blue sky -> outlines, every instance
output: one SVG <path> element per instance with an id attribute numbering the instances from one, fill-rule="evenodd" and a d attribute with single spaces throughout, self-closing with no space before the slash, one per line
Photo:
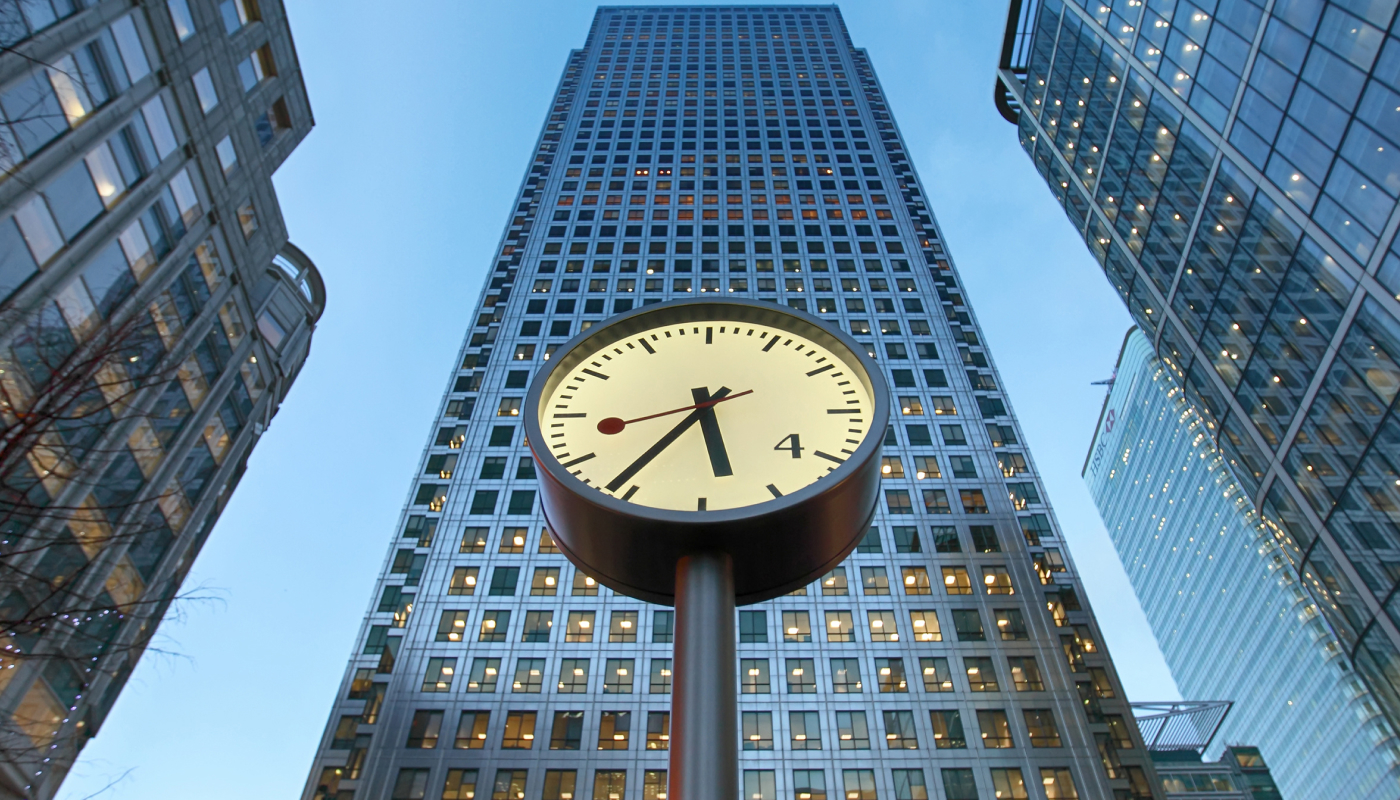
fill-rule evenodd
<path id="1" fill-rule="evenodd" d="M 595 6 L 581 2 L 460 2 L 417 0 L 386 14 L 382 2 L 286 0 L 317 126 L 275 178 L 291 237 L 320 267 L 330 296 L 306 367 L 252 458 L 247 473 L 188 579 L 221 599 L 188 607 L 163 626 L 156 645 L 174 655 L 148 654 L 62 791 L 61 800 L 81 800 L 120 777 L 103 798 L 237 800 L 299 796 L 441 395 L 568 51 L 583 42 Z M 993 77 L 1005 21 L 1003 3 L 881 1 L 841 4 L 853 40 L 869 51 L 1031 447 L 1131 700 L 1166 700 L 1178 695 L 1079 474 L 1105 391 L 1090 382 L 1108 377 L 1131 320 L 992 104 Z"/>

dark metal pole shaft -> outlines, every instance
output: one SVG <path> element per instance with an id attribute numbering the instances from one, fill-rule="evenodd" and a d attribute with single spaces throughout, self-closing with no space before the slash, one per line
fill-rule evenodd
<path id="1" fill-rule="evenodd" d="M 709 553 L 684 557 L 677 564 L 675 604 L 676 611 L 668 800 L 738 800 L 737 697 L 735 681 L 735 597 L 731 557 L 725 554 Z"/>

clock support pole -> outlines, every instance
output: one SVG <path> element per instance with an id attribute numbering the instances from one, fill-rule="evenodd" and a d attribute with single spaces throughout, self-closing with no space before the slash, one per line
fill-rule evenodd
<path id="1" fill-rule="evenodd" d="M 737 711 L 735 629 L 735 591 L 731 556 L 721 553 L 705 553 L 685 556 L 677 563 L 675 601 L 676 615 L 674 650 L 668 800 L 738 800 Z"/>

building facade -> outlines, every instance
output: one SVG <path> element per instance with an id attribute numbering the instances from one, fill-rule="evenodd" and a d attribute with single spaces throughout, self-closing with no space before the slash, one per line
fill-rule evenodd
<path id="1" fill-rule="evenodd" d="M 1395 462 L 1400 425 L 1394 406 L 1400 385 L 1400 246 L 1395 245 L 1400 166 L 1394 159 L 1400 137 L 1400 41 L 1394 35 L 1395 2 L 1247 2 L 1013 0 L 995 99 L 1004 116 L 1017 124 L 1023 146 L 1160 356 L 1179 372 L 1188 397 L 1249 501 L 1258 509 L 1340 643 L 1394 725 L 1400 719 L 1400 490 Z"/>
<path id="2" fill-rule="evenodd" d="M 1235 703 L 1208 755 L 1220 757 L 1225 742 L 1250 742 L 1267 758 L 1286 797 L 1374 799 L 1394 796 L 1400 786 L 1400 745 L 1376 698 L 1358 677 L 1275 538 L 1233 476 L 1204 423 L 1182 391 L 1177 374 L 1154 354 L 1151 340 L 1135 327 L 1126 338 L 1082 474 L 1181 692 L 1188 697 L 1229 699 Z M 1222 663 L 1241 665 L 1240 669 L 1222 669 Z"/>
<path id="3" fill-rule="evenodd" d="M 287 22 L 278 0 L 8 0 L 0 3 L 0 369 L 0 797 L 50 798 L 86 741 L 98 730 L 237 484 L 253 448 L 299 372 L 324 303 L 323 283 L 308 257 L 288 242 L 270 177 L 314 124 Z"/>
<path id="4" fill-rule="evenodd" d="M 877 360 L 898 404 L 885 439 L 883 502 L 868 536 L 844 564 L 800 591 L 736 613 L 744 798 L 1144 798 L 1160 796 L 1122 691 L 971 310 L 866 52 L 853 46 L 835 6 L 733 7 L 601 7 L 583 47 L 569 56 L 410 487 L 305 788 L 305 800 L 484 798 L 636 800 L 665 797 L 674 612 L 610 593 L 573 568 L 556 549 L 538 509 L 536 478 L 518 416 L 531 377 L 567 338 L 613 314 L 666 299 L 707 296 L 756 298 L 805 310 L 851 332 Z"/>
<path id="5" fill-rule="evenodd" d="M 1132 703 L 1135 718 L 1155 766 L 1166 800 L 1279 800 L 1283 797 L 1259 748 L 1245 745 L 1225 745 L 1223 749 L 1211 747 L 1220 734 L 1234 704 L 1228 701 L 1185 701 L 1165 703 Z M 1202 756 L 1213 749 L 1220 749 L 1219 757 L 1213 762 Z M 1289 795 L 1310 797 L 1327 795 Z"/>

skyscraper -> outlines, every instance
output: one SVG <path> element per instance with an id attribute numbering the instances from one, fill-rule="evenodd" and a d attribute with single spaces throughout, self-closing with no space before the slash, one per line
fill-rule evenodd
<path id="1" fill-rule="evenodd" d="M 1235 480 L 1197 412 L 1192 409 L 1171 369 L 1152 352 L 1152 342 L 1136 328 L 1127 335 L 1084 469 L 1084 477 L 1180 690 L 1187 696 L 1234 701 L 1207 755 L 1218 758 L 1227 745 L 1244 741 L 1258 746 L 1287 797 L 1378 799 L 1395 795 L 1400 769 L 1400 743 L 1375 698 L 1354 671 L 1273 536 Z"/>
<path id="2" fill-rule="evenodd" d="M 1395 604 L 1400 561 L 1400 487 L 1395 460 L 1400 429 L 1394 406 L 1400 387 L 1400 247 L 1394 243 L 1400 133 L 1400 42 L 1392 34 L 1396 3 L 1282 2 L 1264 8 L 1251 2 L 1012 1 L 996 96 L 997 106 L 1018 128 L 1020 141 L 1161 358 L 1180 374 L 1194 410 L 1348 655 L 1395 725 L 1400 719 L 1400 612 Z"/>
<path id="3" fill-rule="evenodd" d="M 899 406 L 885 439 L 883 503 L 865 540 L 845 563 L 799 592 L 737 612 L 743 788 L 745 798 L 1121 798 L 1158 796 L 1147 757 L 1038 479 L 867 54 L 854 46 L 833 6 L 601 7 L 583 47 L 570 55 L 433 425 L 304 792 L 311 798 L 661 798 L 666 789 L 673 613 L 602 589 L 560 556 L 538 510 L 536 479 L 518 417 L 530 378 L 565 340 L 614 313 L 676 297 L 746 297 L 801 308 L 851 332 L 877 360 Z"/>
<path id="4" fill-rule="evenodd" d="M 0 3 L 0 402 L 0 797 L 51 798 L 80 750 L 100 727 L 246 468 L 249 455 L 299 372 L 326 298 L 316 267 L 287 239 L 270 176 L 309 131 L 313 121 L 281 2 L 246 0 L 8 0 Z"/>

